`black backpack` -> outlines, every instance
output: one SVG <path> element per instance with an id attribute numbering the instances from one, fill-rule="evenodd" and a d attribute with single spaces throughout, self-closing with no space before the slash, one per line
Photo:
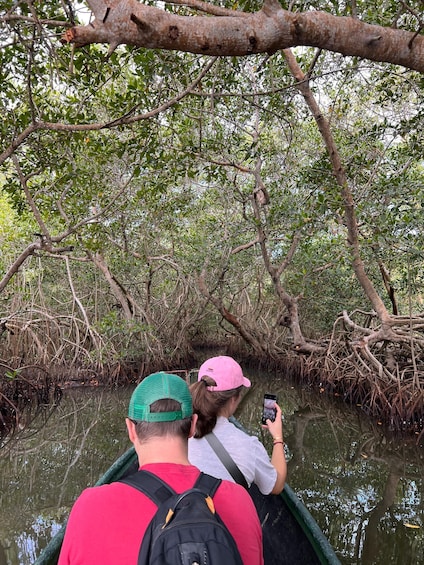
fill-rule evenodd
<path id="1" fill-rule="evenodd" d="M 137 565 L 244 565 L 234 539 L 223 522 L 215 511 L 212 499 L 222 480 L 201 473 L 193 487 L 179 495 L 157 476 L 147 471 L 139 471 L 119 481 L 139 490 L 149 497 L 158 507 L 144 535 L 140 548 Z"/>

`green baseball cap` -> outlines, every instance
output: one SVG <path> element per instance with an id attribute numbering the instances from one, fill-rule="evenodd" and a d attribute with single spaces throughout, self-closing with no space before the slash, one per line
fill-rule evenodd
<path id="1" fill-rule="evenodd" d="M 157 372 L 146 377 L 142 381 L 136 388 L 131 396 L 128 413 L 129 418 L 136 421 L 155 422 L 163 422 L 180 420 L 191 416 L 193 412 L 191 394 L 187 384 L 182 378 L 176 375 L 163 372 Z M 151 412 L 150 407 L 156 400 L 171 399 L 181 404 L 180 410 L 169 412 Z"/>

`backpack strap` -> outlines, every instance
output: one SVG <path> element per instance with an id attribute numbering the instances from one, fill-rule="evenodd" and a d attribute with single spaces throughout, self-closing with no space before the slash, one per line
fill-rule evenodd
<path id="1" fill-rule="evenodd" d="M 140 491 L 147 496 L 158 506 L 163 502 L 168 499 L 176 493 L 169 485 L 156 475 L 146 470 L 141 470 L 120 480 L 119 482 L 129 485 Z"/>
<path id="2" fill-rule="evenodd" d="M 207 474 L 201 472 L 193 487 L 200 490 L 204 493 L 208 495 L 213 498 L 216 492 L 222 481 L 222 480 Z"/>
<path id="3" fill-rule="evenodd" d="M 140 470 L 118 481 L 128 485 L 140 491 L 151 499 L 157 506 L 177 493 L 164 481 L 156 475 L 146 470 Z M 195 488 L 210 496 L 212 499 L 222 481 L 221 480 L 201 472 L 192 488 Z"/>
<path id="4" fill-rule="evenodd" d="M 203 437 L 207 440 L 207 441 L 215 453 L 234 480 L 234 481 L 242 486 L 248 491 L 249 487 L 245 477 L 238 467 L 233 459 L 224 446 L 218 438 L 213 432 L 211 432 Z"/>

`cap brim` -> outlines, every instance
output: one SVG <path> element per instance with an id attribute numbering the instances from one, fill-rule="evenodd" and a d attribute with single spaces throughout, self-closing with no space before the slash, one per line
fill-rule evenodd
<path id="1" fill-rule="evenodd" d="M 251 387 L 251 381 L 247 378 L 243 376 L 243 380 L 242 385 L 243 386 L 247 388 Z"/>

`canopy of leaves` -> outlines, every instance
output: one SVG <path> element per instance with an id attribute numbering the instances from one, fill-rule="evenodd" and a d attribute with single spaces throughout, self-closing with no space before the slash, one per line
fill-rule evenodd
<path id="1" fill-rule="evenodd" d="M 327 335 L 340 311 L 371 307 L 352 270 L 343 201 L 323 140 L 287 66 L 284 53 L 217 59 L 202 79 L 197 79 L 212 60 L 192 54 L 120 46 L 109 56 L 105 46 L 93 45 L 77 50 L 59 43 L 64 27 L 78 21 L 80 5 L 53 1 L 34 6 L 26 2 L 4 2 L 0 17 L 0 139 L 2 152 L 13 146 L 12 157 L 3 159 L 1 185 L 4 207 L 2 275 L 6 273 L 20 253 L 41 236 L 72 248 L 67 254 L 38 252 L 23 264 L 9 284 L 15 299 L 2 302 L 2 318 L 20 319 L 28 304 L 53 316 L 77 316 L 106 339 L 97 354 L 107 358 L 140 357 L 159 351 L 164 360 L 196 336 L 212 340 L 219 331 L 220 317 L 198 290 L 198 278 L 203 272 L 209 292 L 266 338 L 270 336 L 283 349 L 290 346 L 290 335 L 278 322 L 282 309 L 259 246 L 259 227 L 272 265 L 277 267 L 285 261 L 296 237 L 300 243 L 280 278 L 286 292 L 299 300 L 301 321 L 307 336 Z M 423 77 L 414 71 L 301 47 L 294 52 L 336 140 L 354 198 L 362 256 L 370 278 L 390 310 L 391 305 L 381 275 L 382 264 L 390 274 L 401 314 L 422 309 L 423 189 Z M 418 6 L 401 9 L 398 2 L 297 2 L 292 11 L 322 10 L 341 17 L 355 14 L 367 22 L 416 30 Z M 257 216 L 252 206 L 259 167 L 261 181 L 269 197 Z M 90 352 L 94 334 L 75 335 L 73 328 L 71 339 Z M 246 1 L 239 9 L 256 11 L 260 5 Z M 37 284 L 28 290 L 29 272 L 36 273 Z"/>

